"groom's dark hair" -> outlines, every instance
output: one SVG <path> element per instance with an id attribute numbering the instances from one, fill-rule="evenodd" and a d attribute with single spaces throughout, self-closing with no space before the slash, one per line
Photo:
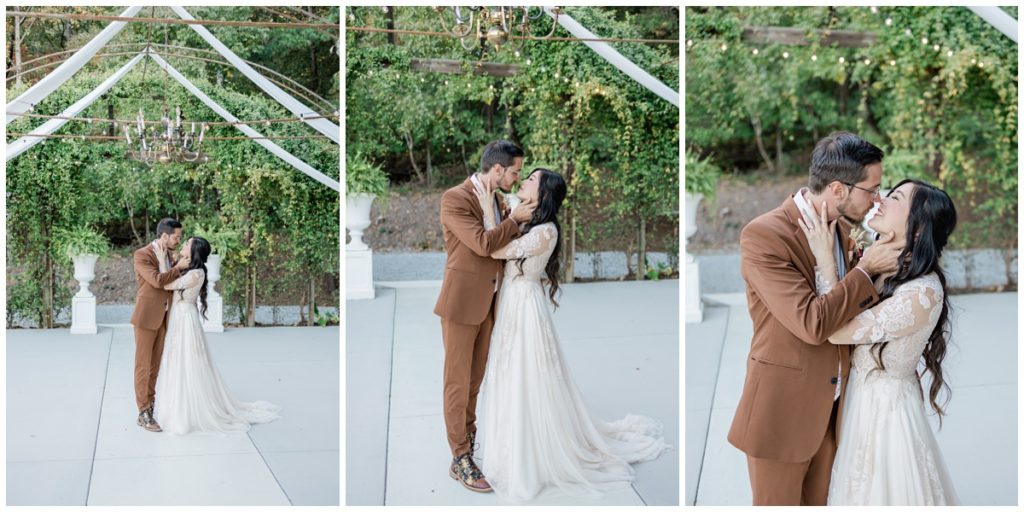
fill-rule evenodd
<path id="1" fill-rule="evenodd" d="M 174 218 L 162 218 L 158 223 L 156 231 L 158 238 L 164 234 L 173 234 L 175 229 L 182 228 L 182 224 Z"/>
<path id="2" fill-rule="evenodd" d="M 882 150 L 873 144 L 852 133 L 839 131 L 832 133 L 818 142 L 812 153 L 808 187 L 815 193 L 821 193 L 832 181 L 837 181 L 847 184 L 853 184 L 863 181 L 866 177 L 865 166 L 882 162 L 884 154 Z"/>
<path id="3" fill-rule="evenodd" d="M 486 173 L 496 164 L 505 167 L 509 167 L 513 165 L 514 158 L 519 157 L 524 157 L 524 153 L 522 149 L 511 142 L 507 140 L 497 140 L 489 143 L 484 147 L 479 172 Z"/>

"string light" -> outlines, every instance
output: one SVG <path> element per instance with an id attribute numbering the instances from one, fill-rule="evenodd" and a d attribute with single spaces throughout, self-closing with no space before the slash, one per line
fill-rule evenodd
<path id="1" fill-rule="evenodd" d="M 818 55 L 814 54 L 811 57 L 812 62 L 817 60 L 817 56 Z"/>
<path id="2" fill-rule="evenodd" d="M 891 66 L 895 66 L 896 65 L 896 61 L 894 60 L 890 60 L 889 63 Z"/>
<path id="3" fill-rule="evenodd" d="M 758 56 L 759 50 L 756 48 L 755 48 L 752 50 L 752 54 L 756 56 L 757 54 Z"/>
<path id="4" fill-rule="evenodd" d="M 923 37 L 921 40 L 921 41 L 923 45 L 927 45 L 929 42 L 928 38 L 927 37 Z"/>
<path id="5" fill-rule="evenodd" d="M 869 65 L 871 64 L 871 60 L 869 59 L 865 59 L 864 62 L 865 65 Z"/>
<path id="6" fill-rule="evenodd" d="M 892 18 L 886 18 L 885 23 L 886 26 L 891 26 L 893 22 Z"/>
<path id="7" fill-rule="evenodd" d="M 954 56 L 953 55 L 953 51 L 952 50 L 948 50 L 947 52 L 947 56 L 950 57 Z"/>
<path id="8" fill-rule="evenodd" d="M 725 51 L 729 48 L 728 47 L 727 45 L 723 43 L 721 46 L 721 50 L 724 51 Z"/>
<path id="9" fill-rule="evenodd" d="M 940 51 L 940 46 L 938 44 L 934 44 L 933 47 L 934 51 Z"/>
<path id="10" fill-rule="evenodd" d="M 877 14 L 878 12 L 878 8 L 874 6 L 873 5 L 870 9 L 873 14 Z"/>
<path id="11" fill-rule="evenodd" d="M 788 59 L 789 57 L 789 53 L 784 51 L 782 55 L 784 59 Z"/>
<path id="12" fill-rule="evenodd" d="M 839 62 L 840 64 L 844 64 L 845 62 L 845 58 L 843 57 L 839 57 Z"/>
<path id="13" fill-rule="evenodd" d="M 691 39 L 687 41 L 687 45 L 688 47 L 692 47 L 693 43 L 693 40 Z"/>

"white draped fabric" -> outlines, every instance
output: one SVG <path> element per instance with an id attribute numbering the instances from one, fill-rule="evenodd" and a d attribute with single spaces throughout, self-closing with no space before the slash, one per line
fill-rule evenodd
<path id="1" fill-rule="evenodd" d="M 144 54 L 140 53 L 134 57 L 127 63 L 93 90 L 62 112 L 59 117 L 74 117 L 104 94 L 123 77 L 143 58 Z M 6 161 L 10 161 L 35 145 L 41 143 L 44 139 L 41 135 L 48 135 L 53 133 L 66 123 L 67 119 L 51 119 L 30 132 L 30 134 L 23 136 L 7 145 Z"/>
<path id="2" fill-rule="evenodd" d="M 607 61 L 641 85 L 675 106 L 679 108 L 679 93 L 675 91 L 628 59 L 605 42 L 586 41 L 582 42 Z M 593 39 L 598 37 L 568 15 L 563 12 L 557 16 L 558 23 L 561 25 L 575 37 L 585 39 Z M 554 17 L 550 7 L 545 7 L 545 12 Z"/>
<path id="3" fill-rule="evenodd" d="M 233 52 L 204 27 L 200 25 L 189 25 L 192 29 L 244 75 L 251 80 L 261 89 L 298 117 L 320 116 L 319 114 L 281 89 L 257 72 L 247 63 Z M 339 144 L 340 134 L 340 127 L 327 119 L 315 119 L 305 120 L 306 123 L 335 142 Z M 169 7 L 181 18 L 185 20 L 195 20 L 184 8 L 176 6 Z"/>
<path id="4" fill-rule="evenodd" d="M 45 77 L 6 105 L 6 125 L 10 123 L 39 103 L 68 80 L 80 69 L 94 57 L 99 50 L 103 47 L 126 26 L 128 22 L 114 22 L 109 25 L 88 43 Z M 138 6 L 128 8 L 119 15 L 122 17 L 132 17 L 144 7 Z"/>
<path id="5" fill-rule="evenodd" d="M 320 172 L 282 148 L 270 140 L 259 138 L 264 136 L 247 125 L 240 124 L 234 126 L 253 139 L 253 141 L 302 172 L 336 191 L 340 191 L 340 186 L 338 182 Z M 240 120 L 200 90 L 172 66 L 154 52 L 149 52 L 150 57 L 163 69 L 211 109 L 228 122 L 237 122 Z"/>
<path id="6" fill-rule="evenodd" d="M 992 7 L 966 7 L 969 9 L 1013 41 L 1019 44 L 1018 35 L 1018 21 L 1004 11 L 999 7 L 990 6 Z"/>

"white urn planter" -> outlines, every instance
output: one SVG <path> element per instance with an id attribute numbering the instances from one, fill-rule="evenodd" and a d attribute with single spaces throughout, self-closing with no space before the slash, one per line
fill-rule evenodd
<path id="1" fill-rule="evenodd" d="M 346 196 L 346 226 L 352 239 L 346 246 L 346 300 L 375 298 L 373 283 L 372 251 L 362 239 L 363 231 L 371 224 L 370 212 L 375 195 L 366 193 L 357 193 Z"/>
<path id="2" fill-rule="evenodd" d="M 699 264 L 688 250 L 689 239 L 697 232 L 696 218 L 699 204 L 704 195 L 697 193 L 685 192 L 686 224 L 684 250 L 684 258 L 686 269 L 685 301 L 686 309 L 686 323 L 701 323 L 703 318 L 703 306 L 700 293 L 699 270 Z"/>
<path id="3" fill-rule="evenodd" d="M 95 265 L 99 257 L 96 253 L 73 256 L 74 270 L 74 277 L 79 283 L 79 290 L 72 299 L 72 323 L 70 333 L 75 334 L 96 334 L 98 330 L 96 322 L 96 297 L 89 289 L 89 284 L 95 277 Z"/>
<path id="4" fill-rule="evenodd" d="M 366 193 L 357 193 L 346 196 L 346 227 L 349 231 L 351 238 L 350 242 L 345 246 L 349 250 L 368 250 L 369 248 L 362 239 L 363 231 L 371 224 L 370 215 L 372 205 L 375 195 Z"/>
<path id="5" fill-rule="evenodd" d="M 217 254 L 210 254 L 206 262 L 207 272 L 207 307 L 206 318 L 203 322 L 203 327 L 205 332 L 224 332 L 223 317 L 223 297 L 216 291 L 215 286 L 216 282 L 221 278 L 221 255 Z"/>

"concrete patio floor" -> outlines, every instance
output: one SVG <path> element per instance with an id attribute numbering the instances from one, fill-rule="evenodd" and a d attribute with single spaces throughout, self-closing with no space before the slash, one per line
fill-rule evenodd
<path id="1" fill-rule="evenodd" d="M 942 368 L 953 390 L 941 431 L 934 415 L 929 417 L 961 502 L 965 505 L 1016 505 L 1018 501 L 1018 330 L 1018 296 L 1010 293 L 951 295 L 953 336 Z M 705 322 L 686 325 L 686 505 L 750 505 L 751 495 L 745 455 L 727 442 L 726 438 L 743 386 L 752 328 L 744 294 L 705 295 Z"/>
<path id="2" fill-rule="evenodd" d="M 446 470 L 451 458 L 445 436 L 441 405 L 443 349 L 439 319 L 432 312 L 440 287 L 440 282 L 378 283 L 376 299 L 347 301 L 346 344 L 346 505 L 504 505 L 495 495 L 469 492 L 449 477 Z M 530 505 L 679 505 L 679 281 L 609 282 L 563 285 L 564 291 L 553 319 L 571 372 L 594 416 L 608 420 L 618 419 L 629 413 L 643 414 L 663 422 L 667 442 L 674 447 L 656 460 L 636 465 L 637 477 L 633 485 L 599 499 L 564 496 L 533 500 Z"/>
<path id="3" fill-rule="evenodd" d="M 133 386 L 134 339 L 131 327 L 101 327 L 97 335 L 71 335 L 65 330 L 7 330 L 7 365 L 7 505 L 339 505 L 339 327 L 311 328 L 300 327 L 242 328 L 207 334 L 209 349 L 233 397 L 242 401 L 265 400 L 281 405 L 281 418 L 269 424 L 255 425 L 249 432 L 228 435 L 194 434 L 183 436 L 148 432 L 137 426 Z"/>

